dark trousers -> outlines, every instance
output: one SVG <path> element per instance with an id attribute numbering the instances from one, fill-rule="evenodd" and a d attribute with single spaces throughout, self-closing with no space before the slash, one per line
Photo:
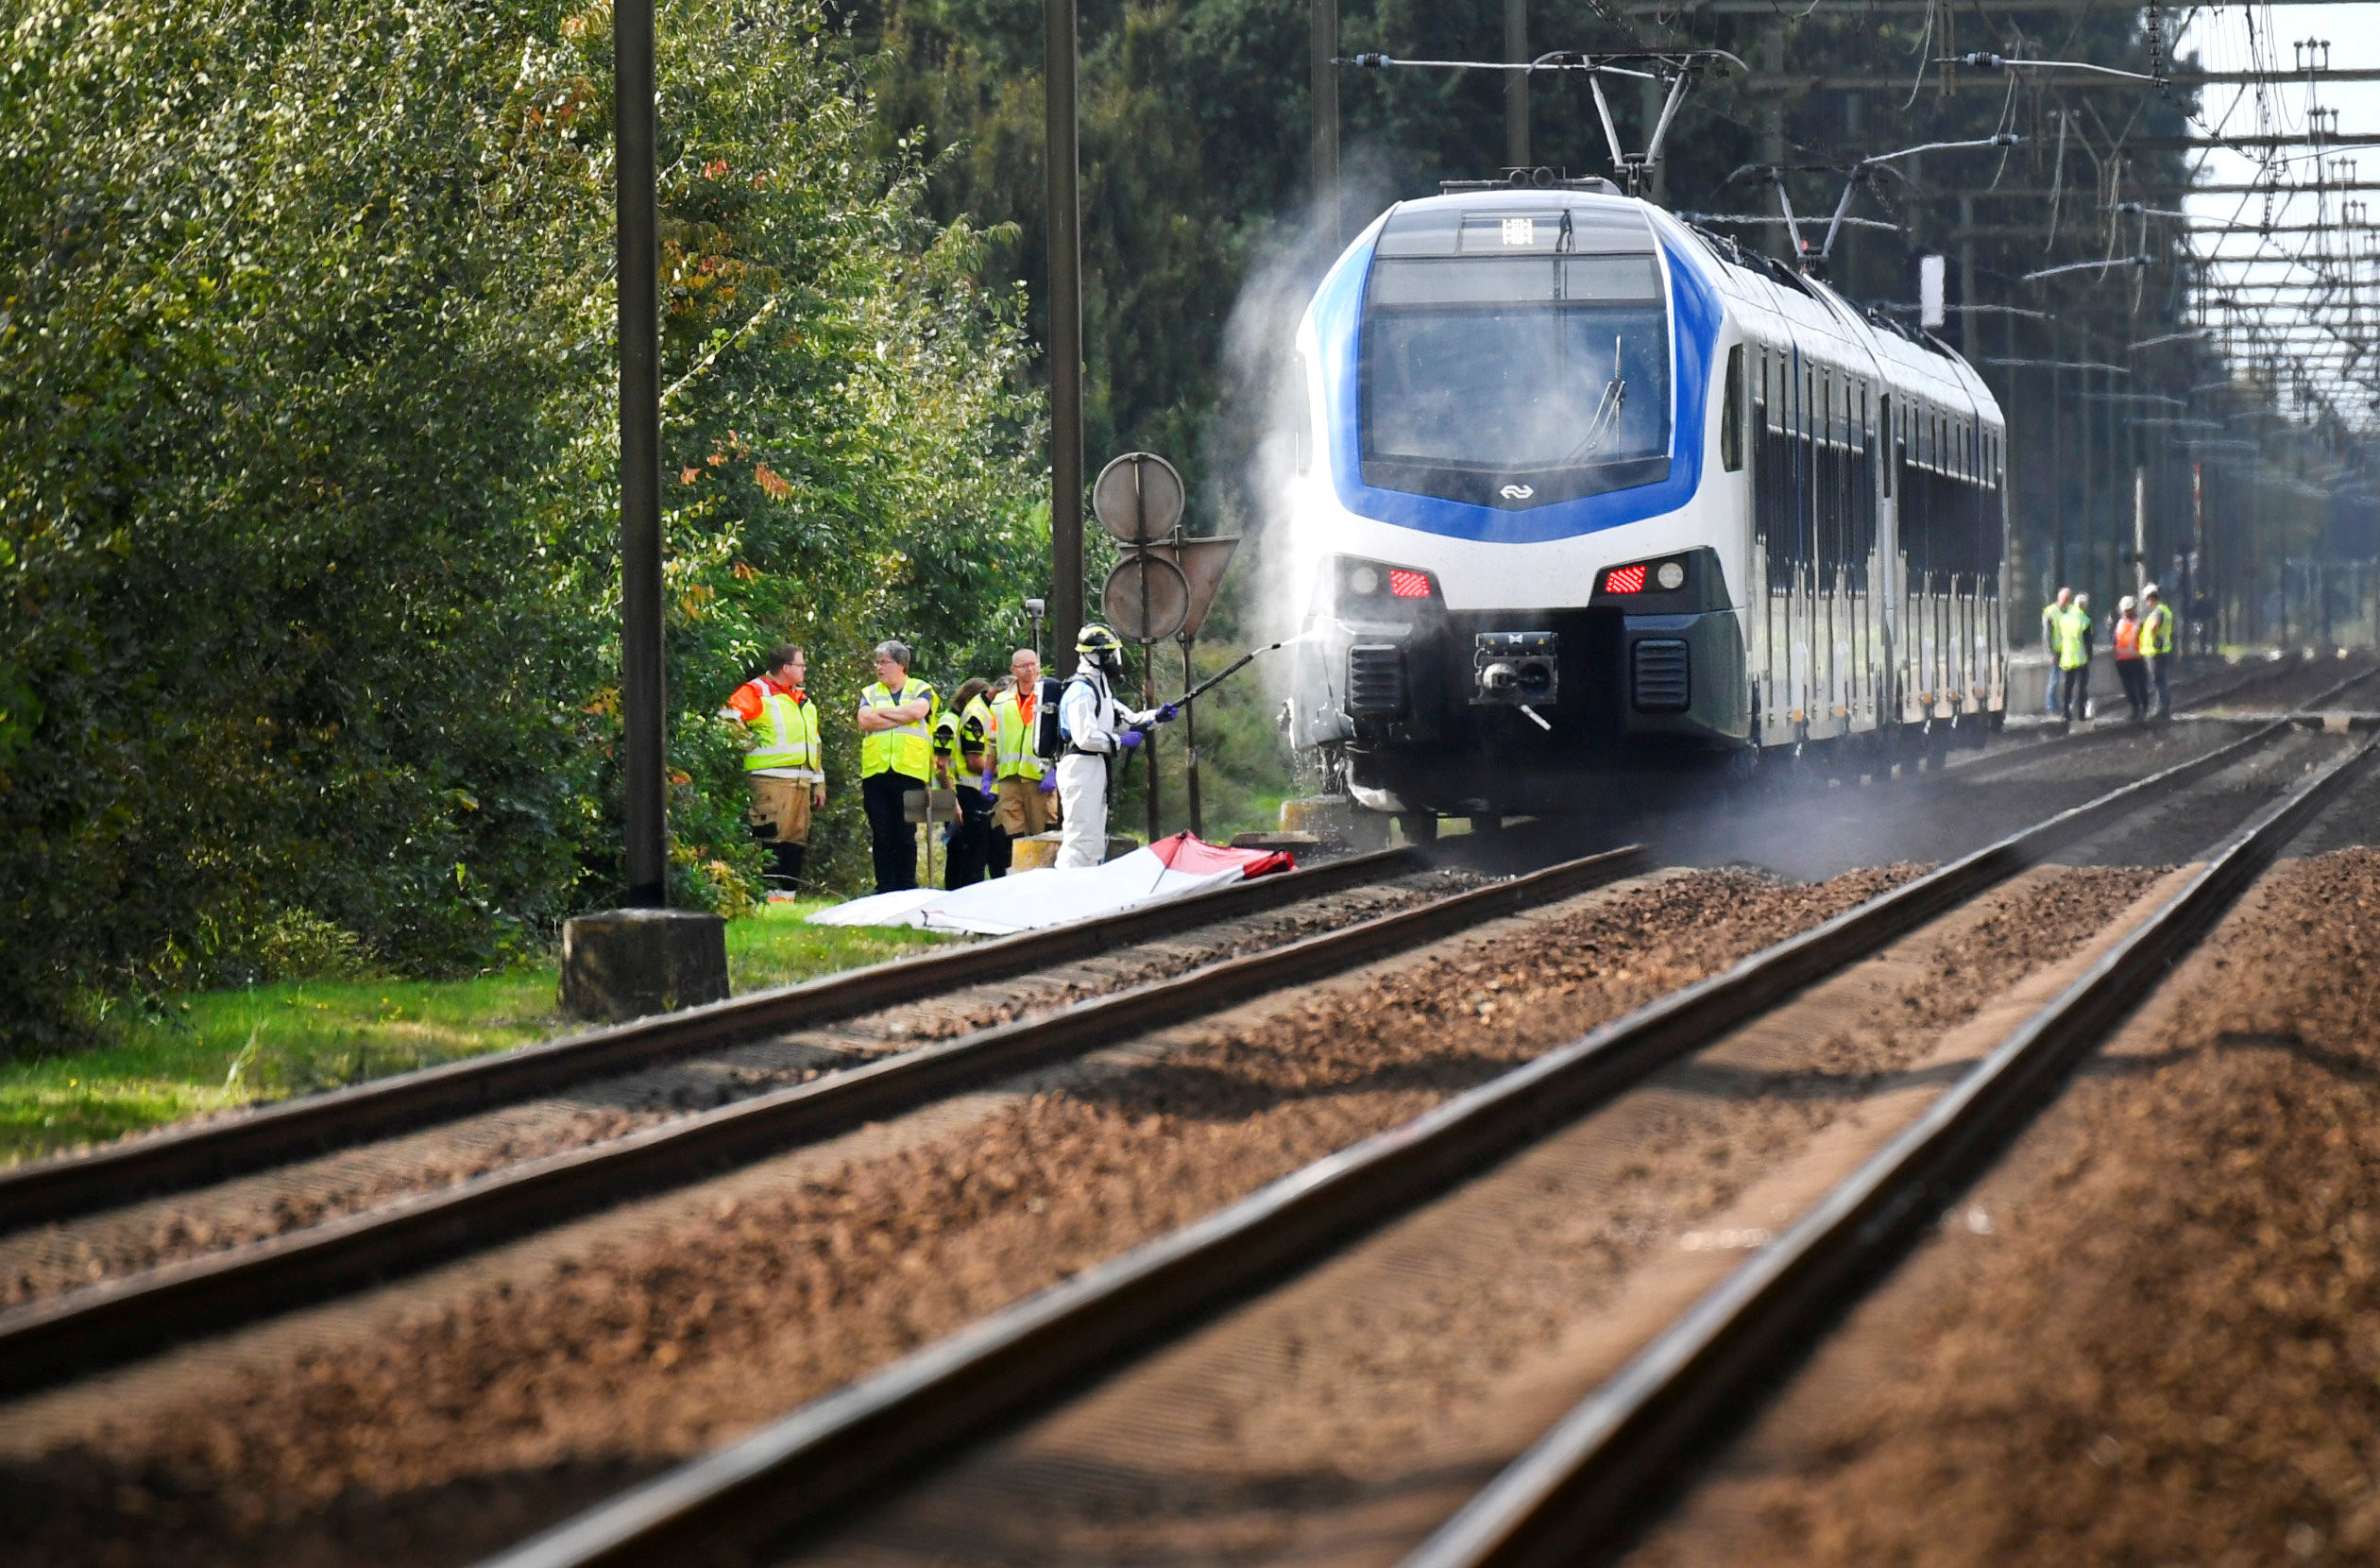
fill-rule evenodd
<path id="1" fill-rule="evenodd" d="M 924 781 L 889 771 L 866 776 L 862 781 L 863 807 L 870 827 L 876 891 L 880 893 L 916 888 L 916 842 L 912 825 L 906 820 L 904 799 L 908 793 L 926 788 Z"/>
<path id="2" fill-rule="evenodd" d="M 1013 840 L 994 822 L 988 826 L 988 836 L 986 864 L 989 877 L 994 878 L 1003 878 L 1009 874 L 1012 864 Z"/>
<path id="3" fill-rule="evenodd" d="M 805 844 L 782 843 L 764 839 L 761 846 L 769 853 L 770 864 L 767 880 L 790 890 L 799 886 L 805 872 L 807 848 Z"/>
<path id="4" fill-rule="evenodd" d="M 2156 715 L 2161 718 L 2169 716 L 2171 711 L 2170 673 L 2172 654 L 2152 655 L 2147 659 L 2150 678 L 2154 688 Z"/>
<path id="5" fill-rule="evenodd" d="M 2068 722 L 2080 722 L 2085 717 L 2090 667 L 2086 665 L 2062 671 L 2060 712 Z"/>
<path id="6" fill-rule="evenodd" d="M 2117 658 L 2116 667 L 2134 720 L 2138 720 L 2146 716 L 2149 706 L 2149 674 L 2145 658 Z"/>
<path id="7" fill-rule="evenodd" d="M 990 801 L 979 788 L 960 784 L 955 788 L 960 816 L 948 828 L 945 843 L 945 889 L 954 890 L 984 880 L 990 861 L 993 832 Z"/>

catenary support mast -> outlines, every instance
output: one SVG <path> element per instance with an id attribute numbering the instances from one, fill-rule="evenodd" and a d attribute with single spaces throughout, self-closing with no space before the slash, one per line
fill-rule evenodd
<path id="1" fill-rule="evenodd" d="M 1061 673 L 1071 667 L 1072 639 L 1085 619 L 1083 548 L 1084 452 L 1077 63 L 1077 0 L 1045 0 L 1046 166 L 1049 288 L 1048 358 L 1051 427 L 1051 611 L 1056 622 L 1054 651 Z"/>
<path id="2" fill-rule="evenodd" d="M 620 512 L 623 628 L 621 694 L 625 738 L 623 770 L 627 902 L 633 907 L 661 907 L 667 904 L 666 724 L 658 453 L 659 402 L 654 0 L 618 0 L 615 10 L 617 232 Z"/>

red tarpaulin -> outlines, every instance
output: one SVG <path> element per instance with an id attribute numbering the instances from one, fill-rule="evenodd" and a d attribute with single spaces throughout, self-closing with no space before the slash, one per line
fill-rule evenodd
<path id="1" fill-rule="evenodd" d="M 1294 859 L 1287 850 L 1244 849 L 1208 844 L 1185 831 L 1155 842 L 1149 847 L 1169 869 L 1198 876 L 1238 865 L 1246 878 L 1296 868 Z"/>

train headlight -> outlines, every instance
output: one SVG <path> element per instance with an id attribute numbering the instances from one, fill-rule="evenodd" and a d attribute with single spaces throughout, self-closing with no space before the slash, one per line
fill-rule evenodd
<path id="1" fill-rule="evenodd" d="M 1436 597 L 1436 584 L 1427 571 L 1342 557 L 1337 566 L 1336 578 L 1341 605 L 1349 608 L 1369 607 L 1385 610 L 1393 607 L 1401 613 L 1408 613 L 1411 609 Z"/>
<path id="2" fill-rule="evenodd" d="M 1670 558 L 1638 562 L 1607 569 L 1601 574 L 1600 590 L 1604 595 L 1627 596 L 1652 592 L 1675 592 L 1687 588 L 1690 577 L 1689 564 L 1683 558 Z"/>

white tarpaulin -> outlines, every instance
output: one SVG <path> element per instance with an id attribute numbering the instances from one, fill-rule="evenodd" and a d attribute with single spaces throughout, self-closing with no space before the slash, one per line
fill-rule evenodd
<path id="1" fill-rule="evenodd" d="M 1275 852 L 1230 850 L 1208 845 L 1183 833 L 1095 867 L 1036 870 L 1013 874 L 954 891 L 915 890 L 868 895 L 810 914 L 808 923 L 851 926 L 900 926 L 996 936 L 1074 922 L 1182 897 L 1243 879 L 1247 876 L 1288 867 L 1287 857 Z"/>

